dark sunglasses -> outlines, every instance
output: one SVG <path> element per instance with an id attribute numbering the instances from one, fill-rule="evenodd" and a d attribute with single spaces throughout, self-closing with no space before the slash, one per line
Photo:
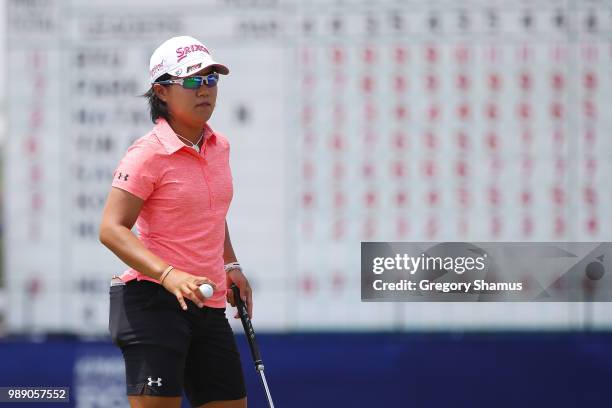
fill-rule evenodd
<path id="1" fill-rule="evenodd" d="M 153 83 L 163 85 L 176 84 L 180 84 L 186 89 L 199 89 L 204 83 L 207 87 L 212 88 L 216 86 L 219 80 L 219 74 L 215 72 L 211 73 L 206 76 L 194 76 L 183 78 L 160 81 Z"/>

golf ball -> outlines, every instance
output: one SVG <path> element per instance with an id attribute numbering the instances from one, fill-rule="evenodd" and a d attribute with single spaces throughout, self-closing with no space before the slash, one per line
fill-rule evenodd
<path id="1" fill-rule="evenodd" d="M 202 295 L 206 298 L 208 298 L 212 296 L 213 294 L 213 289 L 211 285 L 205 283 L 205 284 L 200 285 L 199 289 Z"/>

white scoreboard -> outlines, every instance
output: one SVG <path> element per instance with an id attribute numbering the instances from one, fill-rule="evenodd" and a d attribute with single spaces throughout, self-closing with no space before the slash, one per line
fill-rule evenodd
<path id="1" fill-rule="evenodd" d="M 211 124 L 231 140 L 235 195 L 228 221 L 236 252 L 255 288 L 255 325 L 266 330 L 363 330 L 551 328 L 608 327 L 612 321 L 608 304 L 386 304 L 360 303 L 360 241 L 612 241 L 612 160 L 612 1 L 283 1 L 279 0 L 117 1 L 6 0 L 8 51 L 6 57 L 8 124 L 4 162 L 5 271 L 9 296 L 9 326 L 13 332 L 53 330 L 102 335 L 108 328 L 108 279 L 127 267 L 98 242 L 98 224 L 115 167 L 129 145 L 152 127 L 143 94 L 147 89 L 148 58 L 157 45 L 173 35 L 189 34 L 203 41 L 232 72 L 220 81 L 219 100 Z"/>

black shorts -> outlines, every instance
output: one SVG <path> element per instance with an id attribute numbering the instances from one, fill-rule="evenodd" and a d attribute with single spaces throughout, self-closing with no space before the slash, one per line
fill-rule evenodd
<path id="1" fill-rule="evenodd" d="M 110 301 L 109 328 L 112 340 L 122 351 L 125 363 L 127 395 L 181 396 L 184 391 L 193 407 L 217 400 L 234 400 L 244 398 L 246 394 L 240 357 L 233 334 L 223 308 L 197 307 L 192 301 L 185 299 L 189 310 L 182 310 L 175 296 L 155 282 L 131 280 L 125 285 L 110 286 Z"/>

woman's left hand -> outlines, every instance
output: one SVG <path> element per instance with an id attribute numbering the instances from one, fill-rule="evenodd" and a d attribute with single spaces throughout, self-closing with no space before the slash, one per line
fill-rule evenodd
<path id="1" fill-rule="evenodd" d="M 227 287 L 228 287 L 226 296 L 228 301 L 232 306 L 236 306 L 234 299 L 233 291 L 231 289 L 232 282 L 239 288 L 241 297 L 247 308 L 248 315 L 252 320 L 253 316 L 252 309 L 253 311 L 252 290 L 248 281 L 240 269 L 231 269 L 227 274 Z M 239 318 L 239 314 L 237 312 L 234 318 Z"/>

